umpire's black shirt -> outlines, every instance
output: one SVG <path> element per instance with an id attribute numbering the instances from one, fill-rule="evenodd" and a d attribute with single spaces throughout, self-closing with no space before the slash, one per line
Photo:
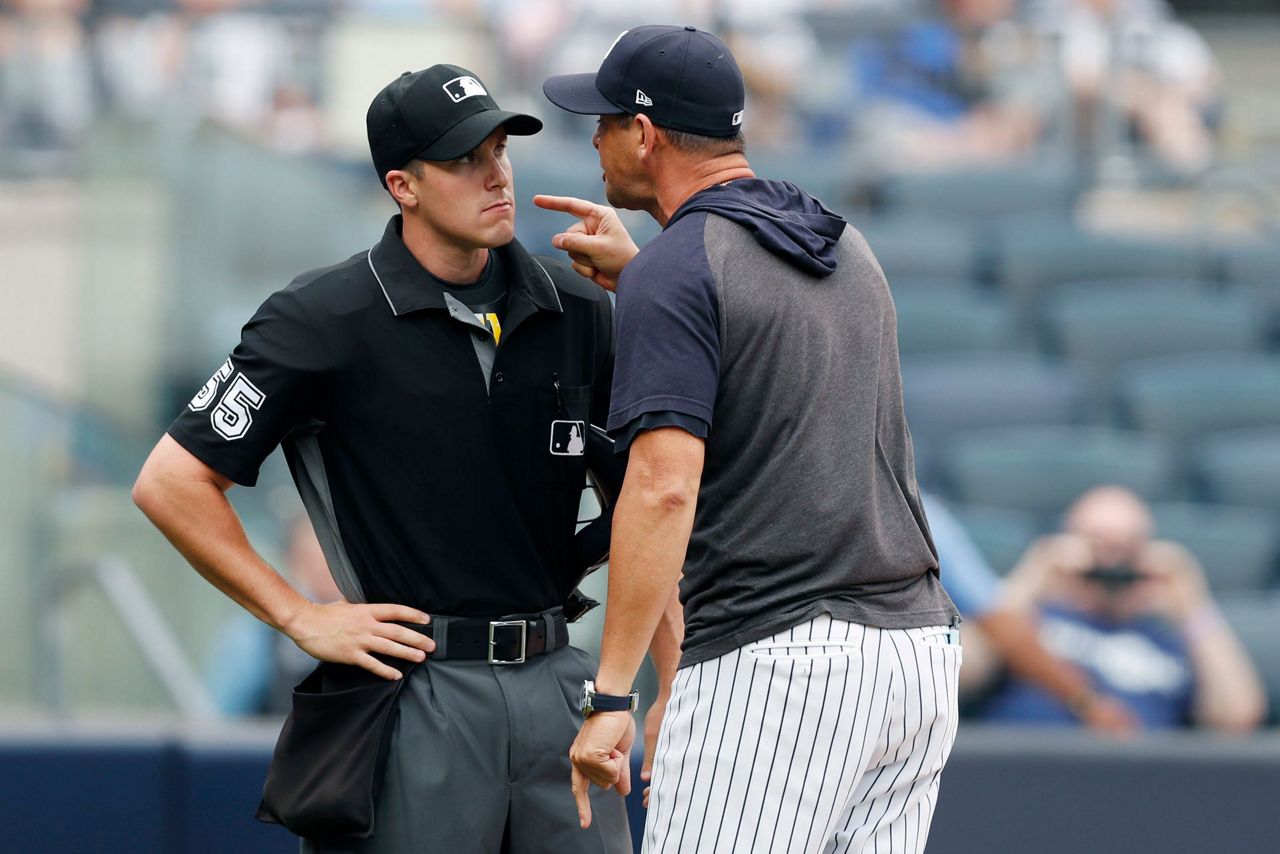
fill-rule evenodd
<path id="1" fill-rule="evenodd" d="M 472 335 L 488 335 L 456 300 L 449 299 L 403 244 L 396 216 L 377 245 L 335 266 L 306 273 L 267 299 L 243 330 L 240 344 L 169 429 L 170 436 L 208 465 L 239 484 L 255 484 L 261 462 L 281 443 L 338 585 L 351 601 L 401 603 L 439 614 L 489 617 L 562 605 L 578 579 L 571 548 L 585 468 L 585 422 L 604 423 L 612 371 L 612 316 L 608 295 L 557 261 L 530 256 L 516 241 L 496 250 L 510 285 L 506 314 L 488 385 Z"/>

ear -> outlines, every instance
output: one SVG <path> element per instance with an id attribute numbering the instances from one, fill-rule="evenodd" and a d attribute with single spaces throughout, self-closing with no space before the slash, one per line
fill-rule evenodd
<path id="1" fill-rule="evenodd" d="M 648 116 L 643 113 L 638 113 L 633 120 L 638 132 L 638 156 L 643 160 L 653 152 L 658 143 L 658 132 L 656 127 Z"/>
<path id="2" fill-rule="evenodd" d="M 387 187 L 393 198 L 404 208 L 416 207 L 418 201 L 415 190 L 412 184 L 412 175 L 405 170 L 391 170 L 386 175 Z"/>

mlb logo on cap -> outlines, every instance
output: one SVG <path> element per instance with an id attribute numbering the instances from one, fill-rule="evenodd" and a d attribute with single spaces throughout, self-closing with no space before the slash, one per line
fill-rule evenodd
<path id="1" fill-rule="evenodd" d="M 477 79 L 471 76 L 459 76 L 445 83 L 442 87 L 455 104 L 471 97 L 488 95 L 488 93 Z"/>
<path id="2" fill-rule="evenodd" d="M 551 455 L 570 456 L 581 456 L 585 455 L 586 427 L 585 422 L 570 420 L 557 420 L 552 422 L 550 446 Z"/>

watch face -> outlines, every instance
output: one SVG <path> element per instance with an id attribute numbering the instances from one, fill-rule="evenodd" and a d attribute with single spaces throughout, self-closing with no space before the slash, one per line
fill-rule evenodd
<path id="1" fill-rule="evenodd" d="M 591 701 L 594 690 L 594 685 L 591 680 L 587 680 L 583 683 L 580 701 L 580 710 L 584 717 L 588 717 L 593 710 L 591 705 Z"/>

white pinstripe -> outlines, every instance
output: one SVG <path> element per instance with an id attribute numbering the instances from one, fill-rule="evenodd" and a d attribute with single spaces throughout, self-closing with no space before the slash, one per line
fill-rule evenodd
<path id="1" fill-rule="evenodd" d="M 956 687 L 961 647 L 947 644 L 947 627 L 889 630 L 863 626 L 822 616 L 773 637 L 679 671 L 659 737 L 643 852 L 792 852 L 917 854 L 923 851 L 936 800 L 940 775 L 954 740 L 957 722 Z"/>

